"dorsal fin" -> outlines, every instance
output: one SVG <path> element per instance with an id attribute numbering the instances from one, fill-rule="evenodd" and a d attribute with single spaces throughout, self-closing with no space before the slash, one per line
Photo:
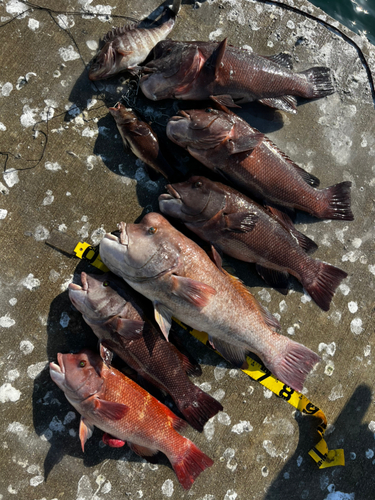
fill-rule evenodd
<path id="1" fill-rule="evenodd" d="M 139 26 L 140 22 L 138 21 L 134 21 L 120 27 L 113 28 L 112 30 L 108 31 L 106 35 L 104 35 L 103 40 L 106 43 L 113 40 L 118 37 L 121 36 L 127 32 L 135 29 Z"/>
<path id="2" fill-rule="evenodd" d="M 221 42 L 220 43 L 215 51 L 216 55 L 215 72 L 215 80 L 218 80 L 220 75 L 220 70 L 222 66 L 222 63 L 227 45 L 227 38 L 226 38 Z"/>
<path id="3" fill-rule="evenodd" d="M 270 56 L 262 56 L 265 58 L 279 65 L 287 68 L 291 70 L 293 69 L 293 59 L 291 54 L 286 52 L 281 52 L 281 53 Z"/>
<path id="4" fill-rule="evenodd" d="M 263 142 L 266 142 L 286 161 L 292 166 L 294 167 L 296 171 L 302 178 L 306 183 L 313 187 L 318 187 L 321 181 L 315 176 L 311 174 L 299 166 L 275 145 L 272 141 L 265 137 Z"/>
<path id="5" fill-rule="evenodd" d="M 248 290 L 240 279 L 230 274 L 222 268 L 223 273 L 224 273 L 231 279 L 232 283 L 237 290 L 242 296 L 246 296 L 249 300 L 251 302 L 251 306 L 257 309 L 261 315 L 266 325 L 274 331 L 279 331 L 281 327 L 277 319 L 261 304 L 257 300 L 249 290 Z"/>

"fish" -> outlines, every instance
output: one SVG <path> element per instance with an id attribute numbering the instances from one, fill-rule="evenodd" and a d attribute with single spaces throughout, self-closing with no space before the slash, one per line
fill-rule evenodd
<path id="1" fill-rule="evenodd" d="M 119 223 L 120 237 L 107 233 L 101 241 L 99 250 L 102 260 L 110 270 L 125 280 L 132 288 L 141 293 L 153 302 L 155 318 L 167 339 L 173 316 L 194 329 L 207 332 L 211 344 L 225 358 L 236 366 L 241 367 L 245 365 L 247 352 L 252 352 L 259 356 L 267 368 L 285 384 L 298 391 L 302 390 L 303 384 L 308 373 L 320 359 L 318 355 L 306 347 L 278 333 L 280 326 L 278 321 L 263 307 L 240 281 L 226 272 L 216 258 L 214 263 L 200 246 L 177 230 L 160 214 L 151 212 L 145 215 L 138 224 Z"/>
<path id="2" fill-rule="evenodd" d="M 288 278 L 290 273 L 297 278 L 318 306 L 325 311 L 329 310 L 331 301 L 337 287 L 343 279 L 347 277 L 347 273 L 338 268 L 311 257 L 317 246 L 314 241 L 297 231 L 289 218 L 280 218 L 260 205 L 236 190 L 224 184 L 212 181 L 202 176 L 193 176 L 188 181 L 165 186 L 169 194 L 159 195 L 159 208 L 163 214 L 183 221 L 186 227 L 204 240 L 212 244 L 216 250 L 243 261 L 256 263 L 256 270 L 267 283 L 286 295 L 288 291 Z"/>
<path id="3" fill-rule="evenodd" d="M 76 354 L 57 354 L 58 363 L 50 362 L 50 377 L 64 393 L 68 401 L 81 415 L 79 435 L 83 452 L 86 441 L 91 437 L 95 426 L 112 436 L 126 443 L 138 455 L 152 461 L 159 451 L 165 454 L 171 463 L 179 481 L 184 489 L 189 489 L 202 471 L 213 465 L 213 460 L 196 447 L 194 443 L 176 432 L 184 428 L 186 422 L 178 417 L 170 410 L 133 381 L 113 367 L 108 367 L 95 352 L 84 350 Z"/>
<path id="4" fill-rule="evenodd" d="M 271 56 L 263 56 L 229 45 L 226 38 L 221 42 L 186 42 L 170 40 L 161 41 L 154 48 L 152 60 L 145 65 L 145 73 L 140 82 L 140 87 L 147 98 L 155 101 L 168 98 L 187 100 L 200 100 L 211 99 L 226 106 L 234 107 L 247 102 L 256 101 L 273 108 L 295 113 L 297 104 L 296 96 L 312 99 L 328 96 L 334 92 L 331 70 L 326 66 L 313 67 L 299 73 L 292 72 L 292 58 L 290 54 L 282 53 Z"/>
<path id="5" fill-rule="evenodd" d="M 118 73 L 127 70 L 135 75 L 141 69 L 140 65 L 147 57 L 155 45 L 161 40 L 167 37 L 174 27 L 177 15 L 181 5 L 181 0 L 174 0 L 171 8 L 166 8 L 165 13 L 166 19 L 158 26 L 151 28 L 139 28 L 140 23 L 133 23 L 112 29 L 103 38 L 104 45 L 96 56 L 91 64 L 88 75 L 90 80 L 94 81 L 108 78 Z"/>
<path id="6" fill-rule="evenodd" d="M 181 111 L 170 119 L 167 126 L 167 134 L 168 138 L 188 151 L 196 159 L 234 185 L 240 190 L 276 209 L 281 207 L 292 214 L 295 209 L 304 211 L 320 219 L 346 220 L 351 222 L 354 218 L 351 208 L 351 181 L 345 181 L 323 189 L 318 189 L 320 180 L 297 165 L 269 139 L 234 113 L 228 110 L 224 105 L 219 109 L 211 108 Z"/>
<path id="7" fill-rule="evenodd" d="M 157 136 L 149 124 L 139 119 L 132 109 L 125 107 L 122 103 L 117 103 L 114 107 L 110 107 L 109 111 L 115 120 L 119 132 L 122 138 L 125 147 L 129 147 L 136 156 L 155 171 L 162 175 L 167 179 L 173 179 L 174 175 L 174 171 L 162 154 Z"/>
<path id="8" fill-rule="evenodd" d="M 69 297 L 73 305 L 82 313 L 84 321 L 89 325 L 100 341 L 102 359 L 110 364 L 112 359 L 112 353 L 116 354 L 135 370 L 146 380 L 171 396 L 185 419 L 201 433 L 206 422 L 224 408 L 221 404 L 190 381 L 186 373 L 192 375 L 201 374 L 200 366 L 196 366 L 171 343 L 167 342 L 145 315 L 142 299 L 134 290 L 121 279 L 110 273 L 99 275 L 92 275 L 81 272 L 81 278 L 82 286 L 74 283 L 69 283 Z"/>

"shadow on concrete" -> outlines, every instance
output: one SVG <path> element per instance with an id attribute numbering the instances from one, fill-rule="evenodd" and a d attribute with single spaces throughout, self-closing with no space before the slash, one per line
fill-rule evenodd
<path id="1" fill-rule="evenodd" d="M 348 495 L 353 493 L 353 498 L 366 499 L 373 498 L 373 481 L 368 479 L 373 478 L 373 460 L 366 457 L 364 451 L 374 443 L 374 435 L 368 428 L 368 424 L 362 421 L 371 403 L 372 395 L 370 387 L 366 385 L 360 385 L 356 389 L 333 425 L 334 431 L 325 437 L 329 448 L 330 449 L 344 448 L 346 465 L 342 467 L 337 467 L 325 469 L 319 469 L 307 453 L 320 439 L 316 430 L 317 419 L 297 413 L 295 417 L 299 427 L 299 442 L 293 455 L 284 466 L 276 479 L 266 493 L 265 500 L 275 500 L 284 499 L 293 500 L 314 498 L 309 494 L 309 490 L 316 491 L 316 485 L 319 484 L 322 492 L 322 498 L 327 498 L 328 492 L 334 492 L 334 486 L 327 489 L 331 485 L 340 480 L 340 490 Z M 345 498 L 340 496 L 336 498 Z"/>

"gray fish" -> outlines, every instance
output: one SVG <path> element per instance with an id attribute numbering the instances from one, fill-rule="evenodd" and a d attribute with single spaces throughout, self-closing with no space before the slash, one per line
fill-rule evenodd
<path id="1" fill-rule="evenodd" d="M 122 71 L 127 70 L 132 72 L 136 72 L 140 69 L 139 65 L 145 60 L 150 52 L 157 43 L 167 37 L 173 28 L 181 5 L 181 0 L 174 0 L 172 9 L 167 8 L 167 20 L 157 27 L 151 28 L 139 28 L 139 24 L 127 25 L 110 30 L 103 38 L 104 45 L 92 63 L 89 72 L 89 79 L 93 81 L 108 78 Z"/>

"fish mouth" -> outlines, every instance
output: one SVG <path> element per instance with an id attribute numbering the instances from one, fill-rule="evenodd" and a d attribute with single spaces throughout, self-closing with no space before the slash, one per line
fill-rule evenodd
<path id="1" fill-rule="evenodd" d="M 60 387 L 64 384 L 65 380 L 65 369 L 61 353 L 57 353 L 57 360 L 58 364 L 51 362 L 49 366 L 50 366 L 50 375 L 53 381 Z"/>
<path id="2" fill-rule="evenodd" d="M 118 228 L 120 231 L 120 236 L 119 240 L 121 244 L 127 246 L 128 248 L 129 242 L 129 238 L 127 230 L 127 224 L 123 222 L 121 222 L 118 224 Z"/>

